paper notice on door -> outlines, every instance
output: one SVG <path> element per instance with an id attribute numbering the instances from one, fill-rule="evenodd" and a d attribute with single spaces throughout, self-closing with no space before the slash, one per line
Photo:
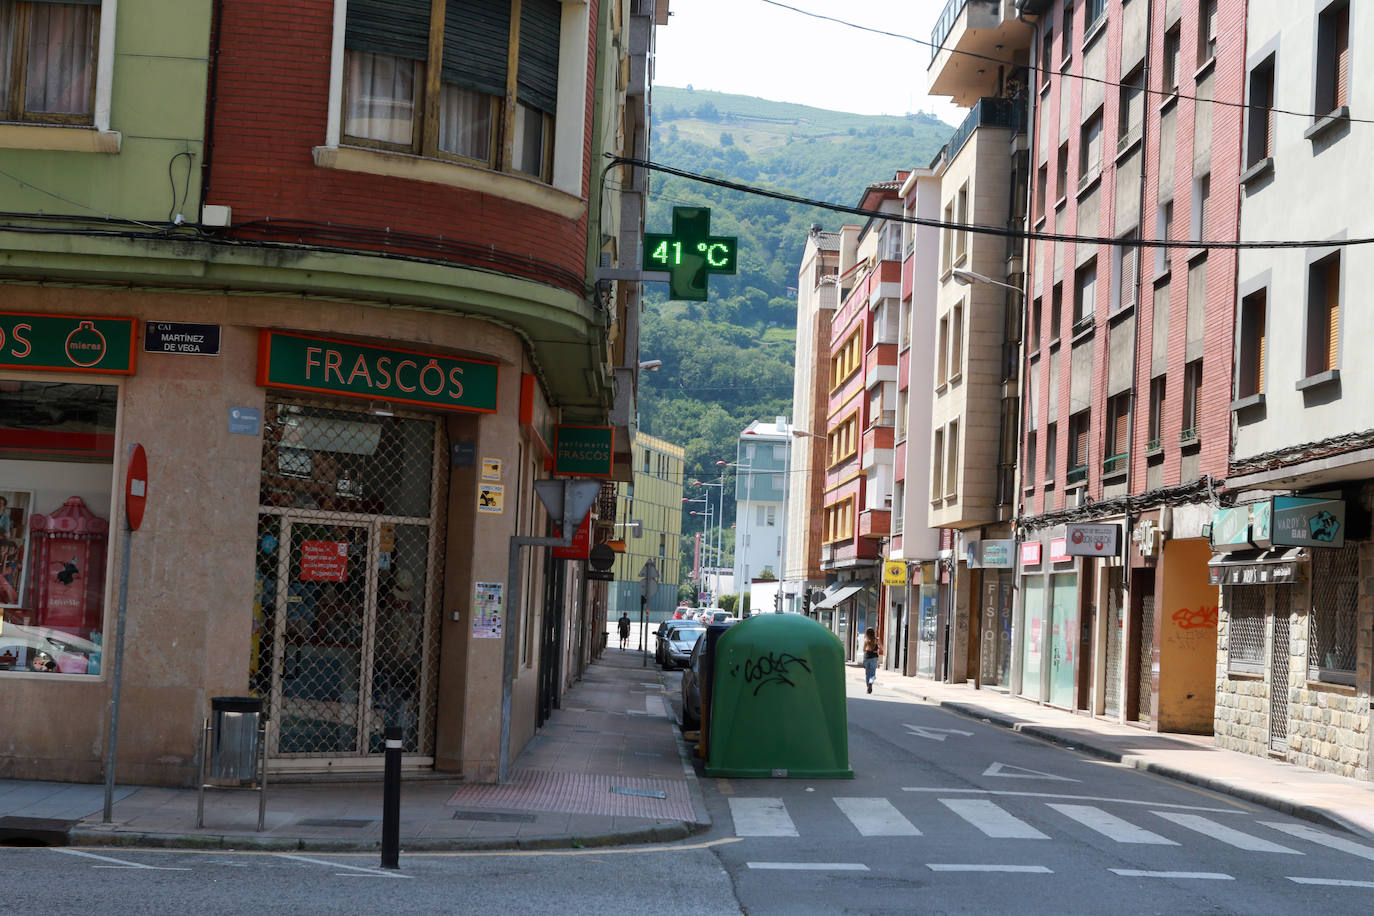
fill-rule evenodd
<path id="1" fill-rule="evenodd" d="M 329 581 L 340 582 L 346 580 L 349 548 L 348 542 L 338 541 L 302 541 L 301 546 L 300 569 L 299 579 L 303 581 Z"/>
<path id="2" fill-rule="evenodd" d="M 488 638 L 499 639 L 502 635 L 502 609 L 504 584 L 499 582 L 476 582 L 474 589 L 474 596 L 472 618 L 472 638 Z"/>

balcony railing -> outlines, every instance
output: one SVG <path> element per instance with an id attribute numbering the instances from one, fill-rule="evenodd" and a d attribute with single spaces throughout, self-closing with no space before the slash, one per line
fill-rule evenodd
<path id="1" fill-rule="evenodd" d="M 1160 450 L 1162 446 L 1162 439 L 1159 437 L 1155 437 L 1147 440 L 1145 448 L 1147 453 Z"/>
<path id="2" fill-rule="evenodd" d="M 933 28 L 931 35 L 931 57 L 932 61 L 937 57 L 956 22 L 970 0 L 949 0 Z"/>
<path id="3" fill-rule="evenodd" d="M 1025 104 L 1016 100 L 988 98 L 985 97 L 976 102 L 965 119 L 946 144 L 944 152 L 945 161 L 952 160 L 978 127 L 992 127 L 1009 128 L 1019 132 L 1024 128 L 1025 118 Z"/>
<path id="4" fill-rule="evenodd" d="M 1104 475 L 1114 474 L 1125 469 L 1127 454 L 1123 452 L 1112 456 L 1104 460 L 1102 470 Z"/>
<path id="5" fill-rule="evenodd" d="M 1199 431 L 1198 427 L 1195 426 L 1183 429 L 1180 433 L 1179 440 L 1180 444 L 1184 444 L 1189 443 L 1199 438 Z"/>
<path id="6" fill-rule="evenodd" d="M 1086 481 L 1088 473 L 1088 468 L 1086 464 L 1069 469 L 1066 475 L 1066 484 L 1071 485 Z"/>

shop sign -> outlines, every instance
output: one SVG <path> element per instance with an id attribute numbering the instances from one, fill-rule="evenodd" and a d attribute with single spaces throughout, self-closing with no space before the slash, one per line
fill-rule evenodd
<path id="1" fill-rule="evenodd" d="M 1253 546 L 1261 548 L 1269 547 L 1273 544 L 1272 537 L 1272 505 L 1270 501 L 1265 501 L 1250 504 L 1250 540 Z"/>
<path id="2" fill-rule="evenodd" d="M 986 540 L 966 542 L 968 565 L 972 568 L 1013 568 L 1014 541 L 1007 539 L 991 539 Z"/>
<path id="3" fill-rule="evenodd" d="M 1277 546 L 1301 546 L 1331 548 L 1340 548 L 1344 546 L 1345 500 L 1316 497 L 1277 497 L 1272 498 L 1272 543 Z"/>
<path id="4" fill-rule="evenodd" d="M 301 543 L 300 581 L 324 581 L 341 582 L 346 581 L 349 545 L 346 541 L 324 541 L 308 540 Z"/>
<path id="5" fill-rule="evenodd" d="M 89 318 L 76 316 L 17 313 L 0 313 L 0 368 L 132 375 L 135 370 L 135 318 Z"/>
<path id="6" fill-rule="evenodd" d="M 1209 585 L 1262 585 L 1274 583 L 1287 583 L 1300 581 L 1302 568 L 1300 563 L 1296 561 L 1245 563 L 1224 563 L 1209 566 Z"/>
<path id="7" fill-rule="evenodd" d="M 1050 563 L 1056 563 L 1068 561 L 1072 558 L 1067 551 L 1067 538 L 1061 537 L 1051 539 L 1049 547 L 1050 559 Z"/>
<path id="8" fill-rule="evenodd" d="M 554 547 L 552 551 L 554 559 L 588 559 L 591 546 L 591 514 L 590 509 L 575 531 L 570 545 L 565 547 Z"/>
<path id="9" fill-rule="evenodd" d="M 1042 544 L 1038 541 L 1030 541 L 1022 544 L 1020 554 L 1022 566 L 1031 566 L 1040 564 L 1041 560 Z"/>
<path id="10" fill-rule="evenodd" d="M 1222 552 L 1243 549 L 1249 549 L 1251 545 L 1249 540 L 1250 506 L 1238 506 L 1234 507 L 1217 509 L 1214 514 L 1212 524 L 1212 549 Z"/>
<path id="11" fill-rule="evenodd" d="M 1070 524 L 1066 528 L 1067 552 L 1068 556 L 1116 556 L 1119 552 L 1120 526 L 1116 524 Z"/>
<path id="12" fill-rule="evenodd" d="M 146 321 L 144 325 L 144 348 L 146 352 L 198 355 L 220 355 L 221 326 L 217 324 L 206 324 L 175 322 Z"/>
<path id="13" fill-rule="evenodd" d="M 610 478 L 612 470 L 614 437 L 614 428 L 609 426 L 582 426 L 558 425 L 555 429 L 554 460 L 553 473 L 558 474 Z"/>
<path id="14" fill-rule="evenodd" d="M 906 563 L 901 560 L 885 560 L 883 568 L 883 585 L 891 587 L 901 587 L 907 585 Z"/>
<path id="15" fill-rule="evenodd" d="M 498 364 L 417 351 L 375 347 L 343 341 L 264 330 L 260 332 L 257 383 L 262 386 L 487 413 L 497 411 Z"/>

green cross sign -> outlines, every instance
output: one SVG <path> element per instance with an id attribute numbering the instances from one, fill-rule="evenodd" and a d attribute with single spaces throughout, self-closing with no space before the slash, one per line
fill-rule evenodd
<path id="1" fill-rule="evenodd" d="M 669 235 L 648 233 L 644 235 L 643 265 L 646 271 L 665 270 L 670 274 L 670 299 L 706 301 L 708 274 L 736 274 L 737 237 L 714 237 L 709 234 L 710 208 L 675 207 L 673 211 L 673 232 Z"/>

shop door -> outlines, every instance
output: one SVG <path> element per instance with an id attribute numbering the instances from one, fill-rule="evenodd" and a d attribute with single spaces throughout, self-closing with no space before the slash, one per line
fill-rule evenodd
<path id="1" fill-rule="evenodd" d="M 1270 665 L 1269 698 L 1269 744 L 1271 750 L 1282 753 L 1287 752 L 1290 648 L 1290 585 L 1282 584 L 1274 587 L 1275 599 L 1273 615 L 1273 634 Z"/>
<path id="2" fill-rule="evenodd" d="M 1005 686 L 1008 678 L 1011 655 L 1011 592 L 1009 579 L 999 571 L 996 575 L 985 573 L 984 578 L 982 610 L 982 656 L 980 665 L 981 683 L 987 686 Z"/>
<path id="3" fill-rule="evenodd" d="M 1142 723 L 1148 723 L 1152 717 L 1153 658 L 1154 630 L 1154 609 L 1155 599 L 1153 594 L 1146 594 L 1140 598 L 1140 622 L 1138 630 L 1138 656 L 1136 660 L 1136 675 L 1138 679 L 1136 720 Z"/>
<path id="4" fill-rule="evenodd" d="M 1122 567 L 1106 567 L 1107 582 L 1106 586 L 1107 604 L 1104 620 L 1106 631 L 1104 710 L 1105 715 L 1112 718 L 1119 718 L 1121 710 L 1121 694 L 1123 686 L 1125 643 L 1125 617 Z"/>
<path id="5" fill-rule="evenodd" d="M 249 690 L 263 698 L 271 726 L 268 752 L 280 770 L 365 770 L 382 765 L 386 727 L 400 726 L 407 764 L 428 765 L 433 759 L 438 647 L 437 585 L 442 557 L 442 527 L 434 522 L 444 498 L 440 459 L 447 448 L 440 423 L 428 417 L 377 416 L 324 405 L 269 400 L 264 426 L 263 473 L 256 562 L 257 586 L 250 663 Z"/>
<path id="6" fill-rule="evenodd" d="M 1079 632 L 1076 608 L 1077 602 L 1076 575 L 1071 573 L 1052 575 L 1051 611 L 1050 623 L 1049 702 L 1053 705 L 1071 709 L 1074 700 L 1074 676 L 1079 640 Z"/>
<path id="7" fill-rule="evenodd" d="M 1026 576 L 1023 581 L 1023 592 L 1022 623 L 1021 694 L 1028 699 L 1039 701 L 1042 697 L 1042 664 L 1044 652 L 1044 627 L 1045 621 L 1044 592 L 1044 576 Z"/>

